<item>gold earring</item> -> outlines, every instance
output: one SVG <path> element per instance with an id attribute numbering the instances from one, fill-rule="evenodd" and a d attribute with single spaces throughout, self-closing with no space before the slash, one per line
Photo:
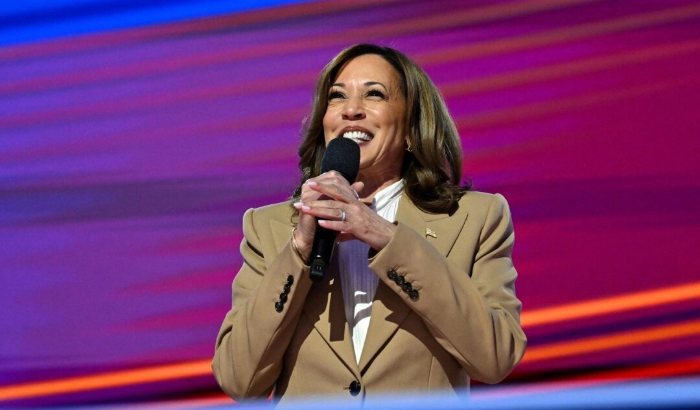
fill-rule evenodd
<path id="1" fill-rule="evenodd" d="M 410 140 L 407 140 L 407 146 L 406 151 L 409 152 L 413 152 Z"/>

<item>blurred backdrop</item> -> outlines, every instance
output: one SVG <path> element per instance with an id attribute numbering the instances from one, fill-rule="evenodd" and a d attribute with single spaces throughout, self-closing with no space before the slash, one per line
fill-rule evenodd
<path id="1" fill-rule="evenodd" d="M 3 2 L 0 20 L 0 405 L 47 405 L 222 397 L 208 368 L 218 328 L 230 304 L 230 285 L 240 265 L 241 218 L 244 210 L 289 198 L 299 178 L 296 151 L 302 119 L 308 113 L 315 79 L 325 63 L 341 49 L 357 42 L 373 42 L 398 48 L 420 63 L 440 88 L 458 125 L 464 149 L 464 172 L 479 190 L 502 193 L 511 204 L 516 234 L 517 293 L 524 305 L 522 322 L 530 341 L 524 361 L 504 383 L 530 384 L 557 381 L 594 383 L 700 374 L 700 265 L 696 252 L 700 237 L 700 75 L 700 3 L 689 0 L 534 0 L 517 1 L 341 0 L 298 1 L 84 0 Z"/>

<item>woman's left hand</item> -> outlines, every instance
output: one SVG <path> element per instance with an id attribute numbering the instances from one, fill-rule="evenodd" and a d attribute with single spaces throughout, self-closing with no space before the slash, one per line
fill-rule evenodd
<path id="1" fill-rule="evenodd" d="M 384 248 L 391 238 L 397 227 L 383 218 L 359 199 L 357 192 L 361 192 L 364 185 L 361 181 L 350 185 L 338 172 L 331 171 L 306 181 L 307 185 L 312 189 L 322 194 L 328 198 L 307 202 L 301 202 L 294 205 L 300 212 L 317 217 L 320 225 L 325 228 L 339 232 L 336 240 L 340 242 L 352 239 L 357 239 L 368 244 L 374 250 L 379 251 Z"/>

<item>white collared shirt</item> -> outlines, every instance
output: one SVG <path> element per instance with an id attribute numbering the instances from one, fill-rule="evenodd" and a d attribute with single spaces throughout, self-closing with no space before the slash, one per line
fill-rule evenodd
<path id="1" fill-rule="evenodd" d="M 350 240 L 339 244 L 337 249 L 340 275 L 346 316 L 352 338 L 356 360 L 359 363 L 369 326 L 372 305 L 379 279 L 376 274 L 369 269 L 368 262 L 369 245 L 357 240 Z M 404 184 L 402 179 L 381 190 L 375 195 L 371 208 L 389 222 L 394 222 Z"/>

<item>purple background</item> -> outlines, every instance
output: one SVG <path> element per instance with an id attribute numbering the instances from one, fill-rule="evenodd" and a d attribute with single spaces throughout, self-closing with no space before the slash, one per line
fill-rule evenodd
<path id="1" fill-rule="evenodd" d="M 504 194 L 512 209 L 517 238 L 514 259 L 520 275 L 516 288 L 524 306 L 524 325 L 532 354 L 507 380 L 515 382 L 700 374 L 700 264 L 696 256 L 700 229 L 700 164 L 698 157 L 700 114 L 700 4 L 690 0 L 552 1 L 317 1 L 250 10 L 209 10 L 188 1 L 184 14 L 158 21 L 138 19 L 140 8 L 99 11 L 120 25 L 76 23 L 74 30 L 56 34 L 48 26 L 70 20 L 71 13 L 49 14 L 45 34 L 23 39 L 7 31 L 0 47 L 0 395 L 33 383 L 185 362 L 205 367 L 212 355 L 217 330 L 230 304 L 230 284 L 240 265 L 241 218 L 244 210 L 289 198 L 299 177 L 296 154 L 302 117 L 308 114 L 315 78 L 327 61 L 346 45 L 370 41 L 399 48 L 422 65 L 443 92 L 461 133 L 465 157 L 464 172 L 479 190 Z M 138 382 L 71 393 L 18 394 L 6 404 L 48 404 L 200 396 L 218 392 L 212 376 L 194 373 L 161 382 Z M 694 291 L 684 299 L 610 313 L 529 326 L 526 315 L 542 309 L 672 287 Z M 10 27 L 30 29 L 36 14 L 0 16 Z M 168 1 L 149 5 L 156 11 L 179 5 Z"/>

